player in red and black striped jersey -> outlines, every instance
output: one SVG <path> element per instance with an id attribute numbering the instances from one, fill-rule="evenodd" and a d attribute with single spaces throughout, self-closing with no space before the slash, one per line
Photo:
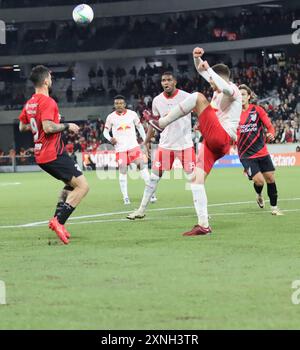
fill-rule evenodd
<path id="1" fill-rule="evenodd" d="M 31 131 L 33 134 L 35 146 L 34 151 L 36 162 L 42 169 L 57 179 L 63 181 L 66 185 L 61 193 L 54 216 L 49 222 L 49 226 L 65 244 L 69 243 L 70 234 L 64 226 L 65 223 L 76 207 L 87 193 L 89 188 L 87 182 L 78 165 L 66 154 L 61 136 L 61 132 L 66 130 L 71 132 L 78 133 L 79 128 L 76 124 L 70 123 L 60 123 L 60 117 L 58 107 L 55 101 L 49 95 L 49 90 L 52 84 L 51 73 L 45 66 L 38 66 L 32 69 L 30 80 L 34 83 L 35 90 L 35 94 L 28 100 L 19 117 L 20 122 L 19 126 L 20 132 Z"/>
<path id="2" fill-rule="evenodd" d="M 242 97 L 242 111 L 238 128 L 237 141 L 238 153 L 242 164 L 250 180 L 253 180 L 255 190 L 257 194 L 257 202 L 260 208 L 264 208 L 265 204 L 262 194 L 263 187 L 265 182 L 267 183 L 267 191 L 270 201 L 272 215 L 283 215 L 277 206 L 277 200 L 278 196 L 274 173 L 275 169 L 266 145 L 265 141 L 274 141 L 275 130 L 265 110 L 261 107 L 250 103 L 253 94 L 251 90 L 248 86 L 243 84 L 239 87 Z M 265 135 L 265 128 L 267 129 L 267 133 Z"/>

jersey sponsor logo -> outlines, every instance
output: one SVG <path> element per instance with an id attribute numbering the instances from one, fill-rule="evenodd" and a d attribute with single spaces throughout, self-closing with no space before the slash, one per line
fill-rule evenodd
<path id="1" fill-rule="evenodd" d="M 240 132 L 243 133 L 256 132 L 258 128 L 258 127 L 256 123 L 250 124 L 248 124 L 240 126 Z"/>

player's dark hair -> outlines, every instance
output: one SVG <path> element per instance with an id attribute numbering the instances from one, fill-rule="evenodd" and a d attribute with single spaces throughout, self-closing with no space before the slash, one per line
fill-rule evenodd
<path id="1" fill-rule="evenodd" d="M 29 80 L 33 83 L 34 87 L 41 87 L 43 84 L 46 78 L 48 78 L 49 74 L 50 74 L 50 70 L 46 67 L 42 65 L 38 65 L 32 69 Z"/>
<path id="2" fill-rule="evenodd" d="M 114 97 L 114 101 L 117 100 L 122 100 L 126 101 L 125 97 L 122 95 L 117 95 Z"/>
<path id="3" fill-rule="evenodd" d="M 167 72 L 163 72 L 161 76 L 161 77 L 164 76 L 171 76 L 176 80 L 177 80 L 176 77 L 173 72 L 169 71 L 165 71 Z"/>
<path id="4" fill-rule="evenodd" d="M 218 64 L 217 64 L 211 67 L 215 72 L 216 73 L 219 75 L 227 77 L 229 79 L 231 74 L 230 70 L 228 66 L 222 63 Z"/>
<path id="5" fill-rule="evenodd" d="M 257 95 L 252 91 L 250 87 L 245 84 L 242 84 L 238 86 L 239 90 L 246 90 L 249 96 L 250 96 L 250 100 L 255 100 L 257 99 Z"/>

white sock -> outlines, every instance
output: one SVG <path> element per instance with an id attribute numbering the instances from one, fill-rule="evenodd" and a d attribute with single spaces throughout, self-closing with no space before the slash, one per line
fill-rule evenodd
<path id="1" fill-rule="evenodd" d="M 198 218 L 198 223 L 200 226 L 207 227 L 209 226 L 208 220 L 207 199 L 205 188 L 203 184 L 191 184 L 191 188 L 193 196 L 194 205 Z"/>
<path id="2" fill-rule="evenodd" d="M 146 166 L 145 168 L 140 171 L 141 178 L 144 180 L 145 184 L 148 184 L 150 180 L 150 175 L 148 170 Z"/>
<path id="3" fill-rule="evenodd" d="M 163 128 L 167 126 L 171 123 L 184 116 L 190 113 L 196 106 L 198 94 L 196 91 L 195 93 L 193 93 L 180 103 L 170 110 L 170 111 L 167 116 L 160 119 L 159 120 L 159 126 Z"/>
<path id="4" fill-rule="evenodd" d="M 128 198 L 127 181 L 127 174 L 124 174 L 120 173 L 119 175 L 119 179 L 120 187 L 123 197 L 124 198 Z"/>
<path id="5" fill-rule="evenodd" d="M 160 177 L 152 173 L 148 184 L 146 182 L 146 184 L 142 200 L 139 210 L 143 212 L 146 210 L 147 205 L 148 205 L 153 194 L 155 193 Z"/>

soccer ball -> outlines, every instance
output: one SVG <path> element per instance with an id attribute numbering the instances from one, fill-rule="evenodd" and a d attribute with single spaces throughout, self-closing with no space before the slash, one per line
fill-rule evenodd
<path id="1" fill-rule="evenodd" d="M 94 17 L 94 13 L 92 8 L 89 5 L 85 4 L 81 4 L 77 6 L 76 6 L 73 11 L 73 17 L 74 21 L 78 24 L 88 24 L 92 22 Z"/>

